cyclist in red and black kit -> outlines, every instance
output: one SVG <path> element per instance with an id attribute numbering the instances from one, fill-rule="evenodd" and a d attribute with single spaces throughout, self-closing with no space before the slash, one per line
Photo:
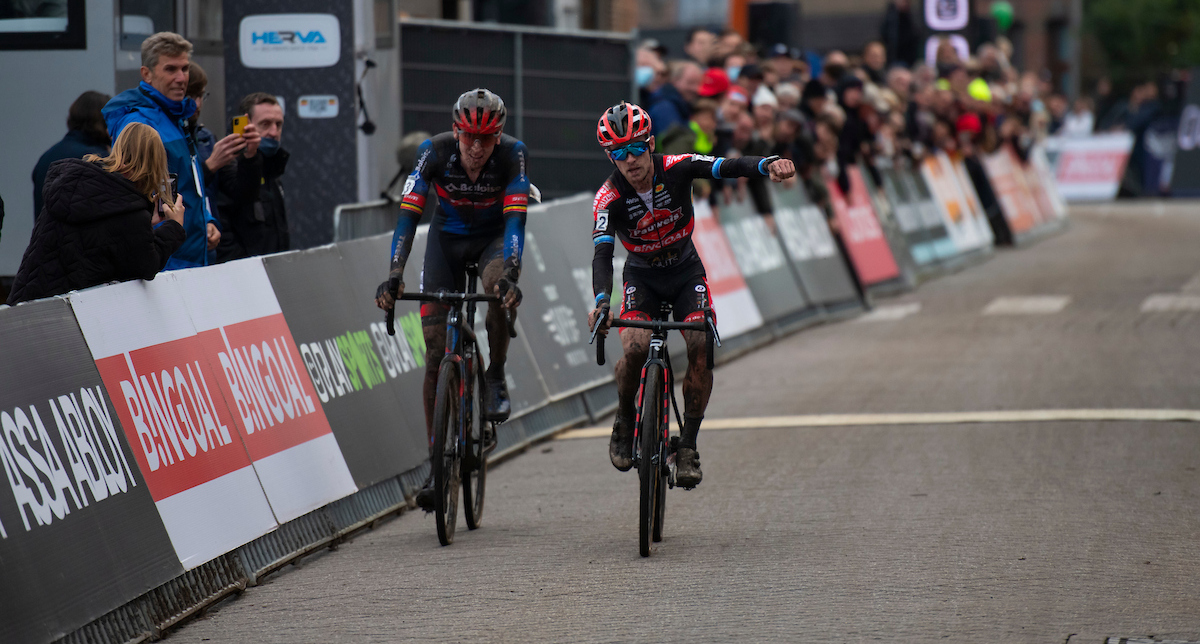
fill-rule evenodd
<path id="1" fill-rule="evenodd" d="M 691 196 L 692 179 L 706 177 L 717 179 L 768 175 L 776 183 L 795 175 L 793 162 L 777 157 L 749 156 L 731 159 L 694 154 L 670 155 L 653 154 L 655 144 L 648 113 L 636 104 L 621 103 L 608 109 L 597 123 L 597 139 L 616 168 L 594 198 L 594 240 L 593 279 L 596 307 L 589 316 L 589 325 L 594 325 L 611 298 L 614 247 L 618 238 L 629 253 L 624 270 L 620 319 L 648 320 L 658 316 L 663 303 L 671 304 L 675 321 L 700 320 L 711 305 L 705 270 L 691 238 L 695 224 Z M 704 332 L 684 331 L 688 354 L 688 369 L 683 383 L 684 423 L 676 456 L 676 483 L 691 489 L 702 480 L 696 440 L 712 388 L 712 371 L 706 366 Z M 622 328 L 621 337 L 624 354 L 615 367 L 619 403 L 609 448 L 610 460 L 620 472 L 632 468 L 632 444 L 635 408 L 640 366 L 646 361 L 651 330 Z M 611 316 L 601 324 L 601 333 L 606 332 Z"/>
<path id="2" fill-rule="evenodd" d="M 403 273 L 431 184 L 436 191 L 438 207 L 430 227 L 420 286 L 421 292 L 465 291 L 467 262 L 477 263 L 484 291 L 502 297 L 503 306 L 489 306 L 486 321 L 490 358 L 485 377 L 485 419 L 498 422 L 508 419 L 510 407 L 504 372 L 509 335 L 504 309 L 514 309 L 522 299 L 517 283 L 520 273 L 527 205 L 531 186 L 527 174 L 527 149 L 521 141 L 502 133 L 507 111 L 501 98 L 486 89 L 475 89 L 460 95 L 453 108 L 453 131 L 436 135 L 419 146 L 417 164 L 405 185 L 393 240 L 389 279 L 377 288 L 376 304 L 387 311 L 404 291 Z M 444 350 L 448 306 L 426 302 L 420 307 L 426 351 L 426 371 L 423 389 L 427 431 L 431 441 L 438 372 Z M 434 497 L 431 477 L 417 496 L 418 505 L 427 510 L 433 507 Z"/>

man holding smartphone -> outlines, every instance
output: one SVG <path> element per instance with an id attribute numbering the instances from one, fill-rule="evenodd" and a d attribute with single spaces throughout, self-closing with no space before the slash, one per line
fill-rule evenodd
<path id="1" fill-rule="evenodd" d="M 218 174 L 218 208 L 223 236 L 216 253 L 218 262 L 290 250 L 290 240 L 283 193 L 282 178 L 290 155 L 280 144 L 284 121 L 283 108 L 273 95 L 261 91 L 244 96 L 239 106 L 240 114 L 231 120 L 231 131 L 236 133 L 242 127 L 248 139 L 253 136 L 255 146 L 247 145 L 244 152 Z"/>

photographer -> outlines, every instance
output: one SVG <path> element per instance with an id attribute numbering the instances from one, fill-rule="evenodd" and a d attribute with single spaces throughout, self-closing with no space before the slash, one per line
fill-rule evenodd
<path id="1" fill-rule="evenodd" d="M 45 207 L 37 221 L 7 301 L 10 305 L 115 281 L 154 278 L 185 240 L 183 196 L 171 194 L 166 152 L 158 134 L 148 125 L 132 122 L 121 131 L 108 157 L 89 155 L 82 159 L 65 159 L 51 164 L 46 178 Z"/>
<path id="2" fill-rule="evenodd" d="M 284 251 L 290 249 L 290 239 L 281 179 L 290 155 L 280 145 L 284 119 L 283 109 L 274 96 L 261 92 L 248 95 L 241 102 L 239 111 L 249 117 L 248 132 L 252 127 L 258 140 L 256 145 L 247 145 L 241 156 L 219 171 L 219 185 L 218 209 L 225 234 L 217 250 L 217 261 L 223 262 L 235 259 Z"/>

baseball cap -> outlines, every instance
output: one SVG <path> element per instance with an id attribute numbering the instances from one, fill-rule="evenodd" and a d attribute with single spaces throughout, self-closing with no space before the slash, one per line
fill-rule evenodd
<path id="1" fill-rule="evenodd" d="M 769 51 L 769 57 L 777 57 L 782 56 L 792 58 L 792 52 L 788 45 L 784 43 L 776 43 Z"/>
<path id="2" fill-rule="evenodd" d="M 705 73 L 703 82 L 699 90 L 699 95 L 705 97 L 717 97 L 723 95 L 730 87 L 730 81 L 724 69 L 714 67 L 708 69 Z"/>

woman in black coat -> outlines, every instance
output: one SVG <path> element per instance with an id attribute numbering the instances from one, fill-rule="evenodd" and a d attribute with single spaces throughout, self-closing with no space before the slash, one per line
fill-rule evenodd
<path id="1" fill-rule="evenodd" d="M 66 159 L 50 165 L 44 190 L 44 209 L 38 218 L 8 299 L 9 305 L 116 281 L 153 279 L 184 240 L 182 199 L 177 197 L 165 204 L 158 196 L 169 194 L 166 154 L 159 135 L 146 124 L 131 124 L 121 132 L 109 157 L 88 156 L 83 159 Z"/>

